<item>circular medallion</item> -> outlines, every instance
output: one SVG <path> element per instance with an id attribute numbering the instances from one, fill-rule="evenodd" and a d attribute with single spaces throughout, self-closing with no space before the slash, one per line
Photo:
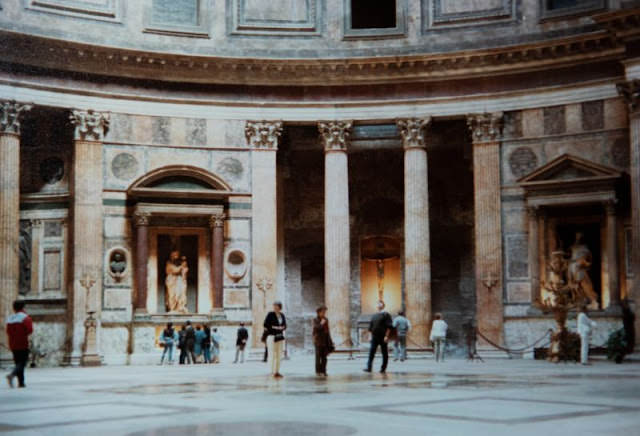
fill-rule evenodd
<path id="1" fill-rule="evenodd" d="M 139 167 L 137 159 L 133 155 L 129 153 L 118 153 L 113 159 L 111 163 L 111 168 L 113 173 L 115 177 L 121 180 L 130 180 L 136 176 Z"/>
<path id="2" fill-rule="evenodd" d="M 63 179 L 64 173 L 64 161 L 57 157 L 50 157 L 45 159 L 40 162 L 40 175 L 43 182 L 47 184 L 54 184 L 58 182 Z"/>
<path id="3" fill-rule="evenodd" d="M 242 176 L 244 169 L 242 163 L 237 159 L 231 157 L 227 157 L 219 162 L 217 166 L 217 172 L 221 174 L 226 178 L 232 180 L 239 180 Z"/>
<path id="4" fill-rule="evenodd" d="M 536 155 L 530 147 L 519 147 L 512 152 L 509 157 L 509 164 L 513 175 L 518 178 L 522 177 L 533 171 L 538 166 L 538 160 Z"/>

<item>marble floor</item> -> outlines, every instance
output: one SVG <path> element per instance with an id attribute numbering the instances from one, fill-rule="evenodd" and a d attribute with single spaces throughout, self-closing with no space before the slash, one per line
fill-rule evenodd
<path id="1" fill-rule="evenodd" d="M 275 380 L 266 376 L 266 364 L 251 362 L 241 365 L 152 366 L 32 369 L 27 374 L 28 388 L 23 390 L 0 387 L 0 435 L 153 435 L 337 435 L 545 435 L 640 435 L 640 363 L 613 364 L 602 360 L 586 367 L 573 364 L 552 364 L 538 361 L 494 359 L 479 364 L 455 359 L 439 365 L 429 359 L 416 359 L 401 363 L 391 362 L 388 375 L 362 373 L 363 360 L 331 360 L 329 379 L 317 379 L 312 375 L 313 363 L 311 356 L 296 356 L 283 364 L 284 380 Z"/>

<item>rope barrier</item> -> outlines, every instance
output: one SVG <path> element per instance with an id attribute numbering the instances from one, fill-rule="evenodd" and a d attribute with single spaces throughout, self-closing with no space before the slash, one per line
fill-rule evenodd
<path id="1" fill-rule="evenodd" d="M 509 354 L 524 354 L 528 351 L 532 350 L 548 336 L 550 336 L 554 331 L 550 329 L 541 337 L 532 344 L 521 348 L 512 349 L 501 346 L 495 343 L 484 335 L 479 329 L 476 329 L 476 333 L 483 339 L 492 346 L 497 349 L 505 352 Z"/>

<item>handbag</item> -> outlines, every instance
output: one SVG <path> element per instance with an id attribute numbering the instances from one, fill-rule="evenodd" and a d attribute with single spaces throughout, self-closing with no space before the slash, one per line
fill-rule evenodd
<path id="1" fill-rule="evenodd" d="M 285 338 L 283 333 L 276 333 L 274 336 L 274 342 L 279 342 L 284 340 Z"/>

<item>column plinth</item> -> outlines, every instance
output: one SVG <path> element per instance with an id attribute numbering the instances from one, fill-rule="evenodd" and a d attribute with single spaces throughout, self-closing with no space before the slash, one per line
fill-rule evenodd
<path id="1" fill-rule="evenodd" d="M 428 181 L 428 160 L 424 130 L 429 126 L 431 119 L 409 119 L 396 121 L 400 133 L 403 140 L 404 154 L 404 271 L 406 301 L 405 303 L 407 316 L 413 327 L 409 333 L 409 347 L 415 347 L 424 348 L 428 346 L 431 317 L 431 276 L 430 253 L 429 204 Z"/>
<path id="2" fill-rule="evenodd" d="M 328 309 L 332 337 L 337 348 L 348 348 L 352 347 L 351 334 L 350 295 L 350 235 L 349 212 L 348 167 L 347 145 L 352 126 L 351 122 L 336 121 L 318 123 L 321 140 L 325 151 L 325 214 L 324 228 L 325 254 L 325 304 Z"/>

